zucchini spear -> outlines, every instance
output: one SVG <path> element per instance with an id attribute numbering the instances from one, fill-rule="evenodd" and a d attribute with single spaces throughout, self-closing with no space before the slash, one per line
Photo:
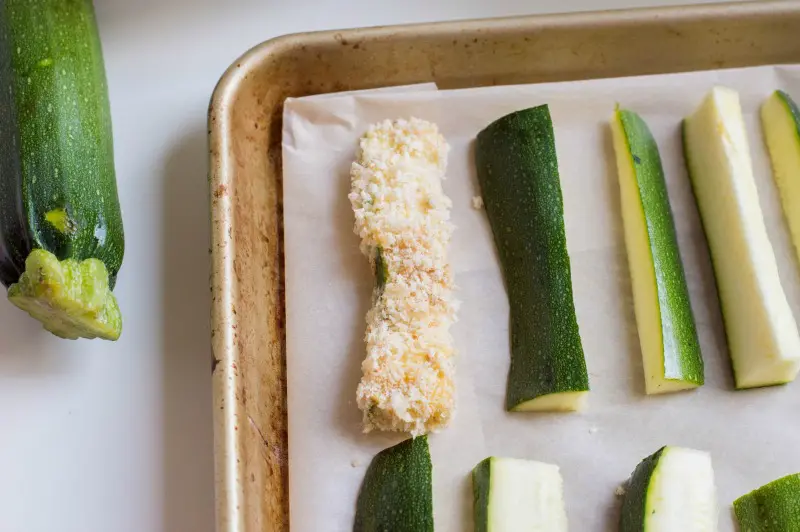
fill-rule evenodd
<path id="1" fill-rule="evenodd" d="M 581 409 L 586 401 L 589 388 L 588 374 L 573 299 L 570 259 L 567 252 L 563 202 L 553 126 L 548 105 L 518 111 L 500 118 L 483 129 L 477 136 L 475 158 L 478 180 L 506 282 L 510 311 L 511 361 L 506 394 L 506 408 L 510 411 L 573 411 Z"/>
<path id="2" fill-rule="evenodd" d="M 635 312 L 644 365 L 647 394 L 663 393 L 695 388 L 704 384 L 704 366 L 692 311 L 661 161 L 657 145 L 646 123 L 633 111 L 617 109 L 611 121 L 620 183 L 622 211 L 627 252 L 632 280 Z"/>
<path id="3" fill-rule="evenodd" d="M 794 380 L 800 368 L 800 334 L 780 281 L 774 252 L 767 233 L 754 179 L 748 144 L 738 93 L 729 88 L 715 87 L 706 97 L 696 112 L 684 121 L 683 130 L 684 149 L 691 182 L 708 242 L 715 274 L 737 389 L 784 384 Z"/>

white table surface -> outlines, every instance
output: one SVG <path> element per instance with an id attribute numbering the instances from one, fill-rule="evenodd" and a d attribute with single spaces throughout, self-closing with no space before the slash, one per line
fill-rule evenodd
<path id="1" fill-rule="evenodd" d="M 407 0 L 403 2 L 355 0 L 95 0 L 104 50 L 112 109 L 117 173 L 126 233 L 126 254 L 116 290 L 124 315 L 124 333 L 118 342 L 60 340 L 43 331 L 39 325 L 1 298 L 0 308 L 0 532 L 210 532 L 214 527 L 209 327 L 206 113 L 210 94 L 224 69 L 249 47 L 281 34 L 321 29 L 590 9 L 686 3 L 678 0 Z"/>

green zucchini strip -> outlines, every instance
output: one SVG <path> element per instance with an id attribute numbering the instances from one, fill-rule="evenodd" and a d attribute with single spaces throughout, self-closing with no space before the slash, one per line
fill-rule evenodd
<path id="1" fill-rule="evenodd" d="M 636 319 L 644 366 L 647 394 L 663 393 L 694 388 L 704 384 L 704 366 L 692 310 L 661 161 L 657 145 L 646 123 L 635 112 L 617 109 L 611 121 L 620 183 L 621 202 L 627 252 L 632 284 Z"/>
<path id="2" fill-rule="evenodd" d="M 574 305 L 570 261 L 567 251 L 562 194 L 553 127 L 548 106 L 543 105 L 510 114 L 495 121 L 478 134 L 475 153 L 477 173 L 485 208 L 493 233 L 506 283 L 510 309 L 511 357 L 505 407 L 511 411 L 568 411 L 581 409 L 590 386 Z"/>

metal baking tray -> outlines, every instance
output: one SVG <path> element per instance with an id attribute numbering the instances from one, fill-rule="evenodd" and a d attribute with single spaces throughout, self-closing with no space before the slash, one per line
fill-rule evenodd
<path id="1" fill-rule="evenodd" d="M 286 97 L 433 81 L 446 88 L 572 80 L 800 62 L 800 1 L 792 0 L 540 16 L 359 29 L 290 35 L 268 41 L 247 52 L 225 72 L 214 92 L 209 111 L 210 188 L 212 231 L 211 264 L 213 376 L 217 531 L 222 532 L 288 531 L 288 474 L 284 315 L 281 147 L 282 105 Z"/>

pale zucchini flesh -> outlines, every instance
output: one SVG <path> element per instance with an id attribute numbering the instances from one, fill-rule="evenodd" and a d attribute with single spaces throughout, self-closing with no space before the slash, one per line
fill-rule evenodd
<path id="1" fill-rule="evenodd" d="M 780 384 L 793 381 L 800 367 L 800 338 L 797 327 L 779 278 L 775 256 L 768 236 L 759 202 L 738 94 L 731 89 L 715 87 L 695 113 L 683 122 L 684 148 L 691 180 L 711 254 L 737 388 L 748 388 Z"/>
<path id="2" fill-rule="evenodd" d="M 555 465 L 520 459 L 491 457 L 482 461 L 473 471 L 473 490 L 474 496 L 475 532 L 567 532 L 568 528 L 567 518 L 563 494 L 563 481 L 558 467 Z"/>
<path id="3" fill-rule="evenodd" d="M 800 262 L 800 111 L 789 95 L 782 91 L 775 91 L 764 103 L 761 108 L 761 119 L 765 140 L 770 156 L 774 178 L 780 195 L 784 214 L 788 224 L 792 241 Z"/>
<path id="4" fill-rule="evenodd" d="M 631 476 L 624 496 L 620 524 L 620 532 L 717 532 L 718 515 L 713 470 L 709 453 L 690 449 L 668 446 L 661 449 L 641 462 Z"/>
<path id="5" fill-rule="evenodd" d="M 646 393 L 653 394 L 696 388 L 704 383 L 704 368 L 686 281 L 678 247 L 677 238 L 662 166 L 657 146 L 645 122 L 633 112 L 617 109 L 611 121 L 620 185 L 622 212 L 626 246 L 634 299 L 634 307 L 644 366 Z"/>
<path id="6" fill-rule="evenodd" d="M 580 411 L 584 409 L 588 401 L 588 391 L 580 391 L 578 392 L 563 392 L 544 395 L 528 401 L 523 402 L 510 409 L 517 412 L 559 412 Z"/>

